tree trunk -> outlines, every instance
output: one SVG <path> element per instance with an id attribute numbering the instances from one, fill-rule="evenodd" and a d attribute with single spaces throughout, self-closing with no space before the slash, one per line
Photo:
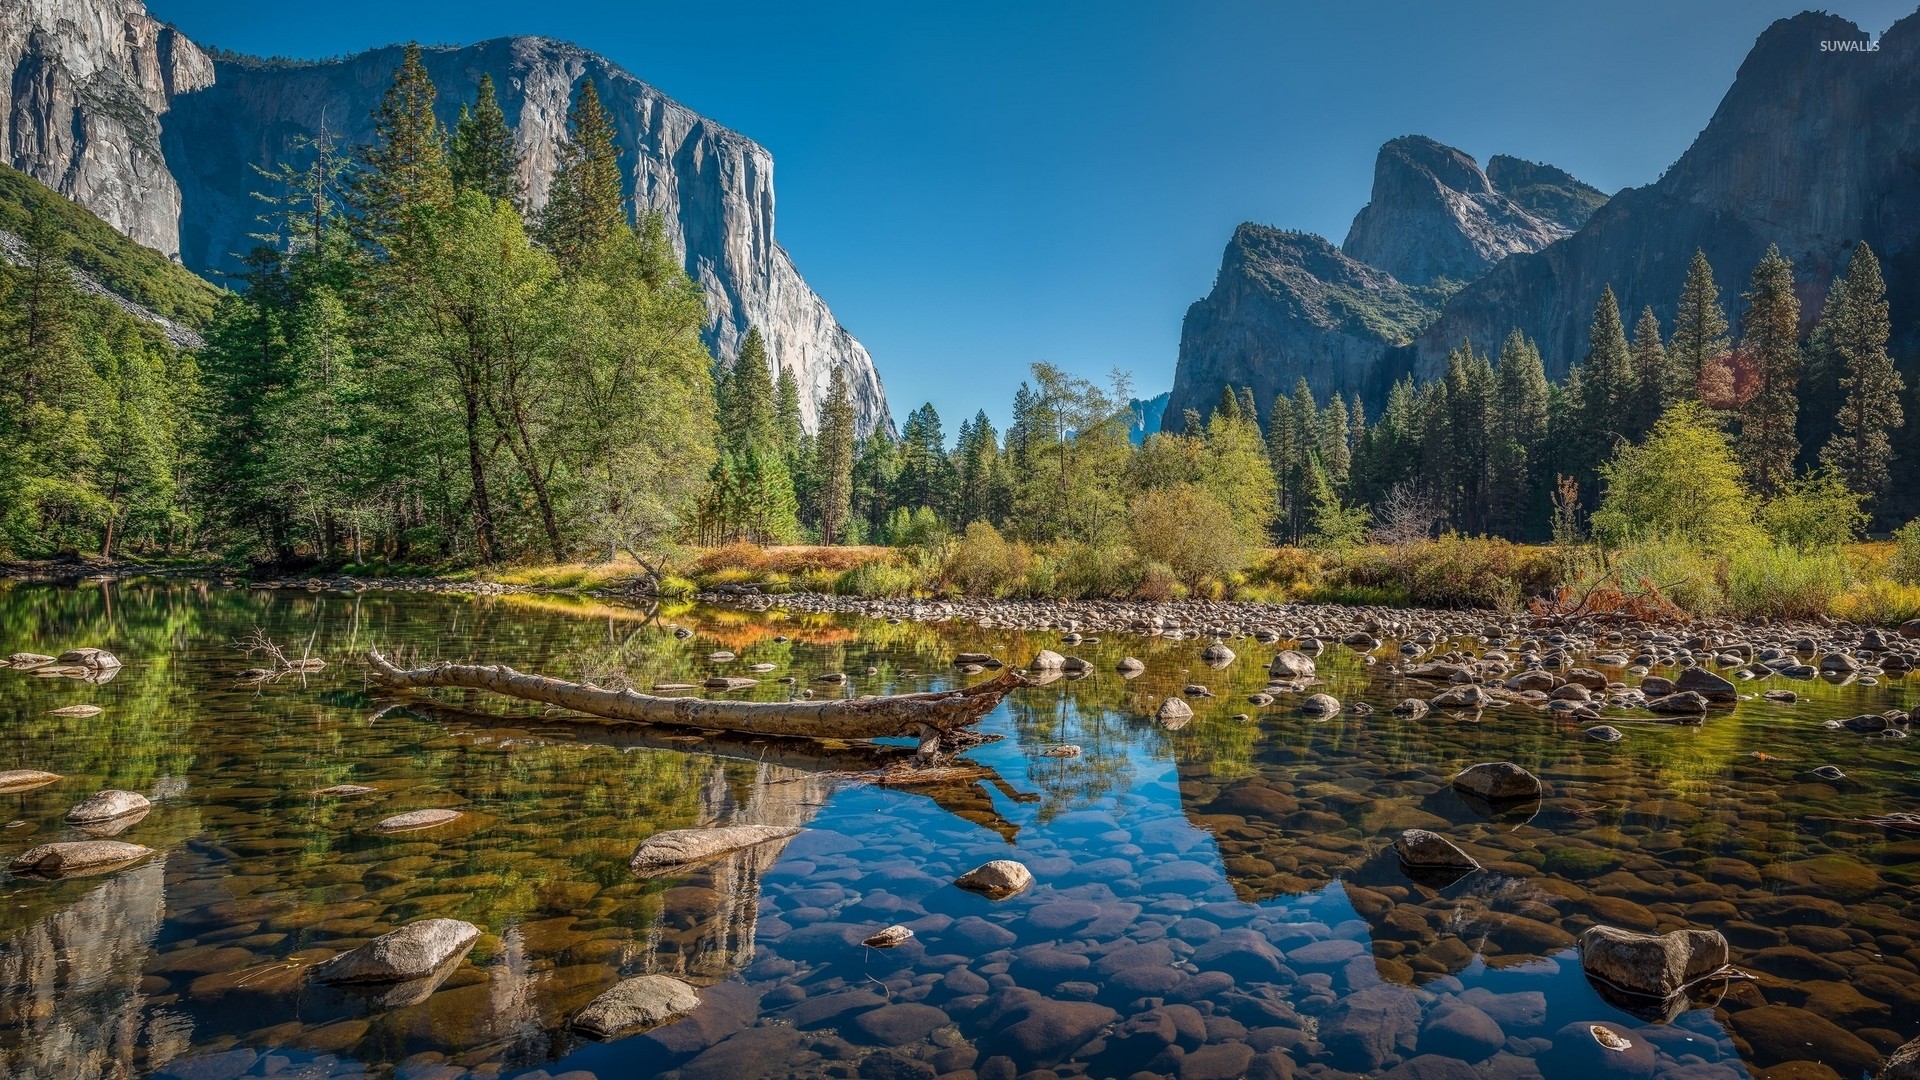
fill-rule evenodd
<path id="1" fill-rule="evenodd" d="M 661 697 L 630 690 L 614 691 L 516 671 L 504 665 L 437 664 L 403 671 L 374 649 L 367 653 L 374 685 L 394 690 L 453 687 L 485 690 L 518 699 L 563 707 L 608 720 L 649 723 L 768 736 L 855 739 L 907 736 L 920 738 L 924 747 L 984 718 L 1011 690 L 1028 682 L 1019 672 L 1009 668 L 994 680 L 958 690 L 842 700 L 777 702 L 728 701 L 691 697 Z"/>
<path id="2" fill-rule="evenodd" d="M 482 543 L 481 562 L 491 562 L 499 557 L 500 547 L 491 514 L 491 507 L 486 485 L 485 469 L 479 434 L 480 411 L 481 405 L 477 391 L 472 385 L 464 387 L 466 412 L 466 431 L 472 484 L 474 493 L 476 522 Z"/>

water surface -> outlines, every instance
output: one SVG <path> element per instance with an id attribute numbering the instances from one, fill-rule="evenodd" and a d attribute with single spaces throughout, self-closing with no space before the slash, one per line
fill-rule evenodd
<path id="1" fill-rule="evenodd" d="M 1911 704 L 1908 679 L 1872 686 L 1766 680 L 1802 694 L 1793 706 L 1752 699 L 1696 728 L 1620 721 L 1626 740 L 1600 745 L 1574 724 L 1531 709 L 1395 718 L 1392 703 L 1440 688 L 1396 679 L 1391 644 L 1371 656 L 1335 645 L 1319 657 L 1324 690 L 1377 711 L 1312 721 L 1291 711 L 1299 694 L 1253 708 L 1273 647 L 1234 641 L 1242 658 L 1220 671 L 1199 663 L 1203 641 L 1112 636 L 1065 650 L 1095 661 L 1096 675 L 1016 692 L 981 728 L 1005 738 L 968 754 L 995 774 L 979 782 L 905 791 L 847 782 L 884 750 L 690 738 L 667 730 L 575 724 L 458 693 L 408 707 L 369 693 L 354 658 L 372 644 L 403 658 L 470 659 L 641 687 L 774 664 L 752 696 L 781 698 L 822 672 L 847 672 L 853 695 L 957 686 L 952 656 L 976 648 L 1021 663 L 1058 635 L 698 608 L 660 612 L 556 600 L 237 590 L 181 581 L 0 586 L 0 653 L 105 646 L 127 665 L 102 685 L 0 670 L 1 768 L 48 768 L 65 780 L 0 799 L 0 861 L 71 832 L 66 807 L 102 787 L 147 793 L 156 808 L 121 836 L 160 854 L 118 874 L 58 882 L 0 878 L 0 1076 L 465 1076 L 1166 1076 L 1857 1077 L 1920 1030 L 1920 842 L 1862 820 L 1920 808 L 1920 743 L 1825 730 L 1821 721 Z M 1639 929 L 1719 928 L 1751 980 L 1652 1018 L 1605 1001 L 1582 974 L 1573 940 L 1595 921 Z M 308 985 L 306 967 L 409 921 L 438 915 L 473 921 L 485 934 L 467 960 L 421 1001 L 393 1005 Z M 689 1020 L 614 1044 L 587 1043 L 566 1032 L 565 1018 L 622 977 L 668 972 L 699 986 L 704 1005 Z M 732 821 L 806 826 L 800 837 L 676 877 L 635 880 L 625 859 L 653 831 Z M 1466 763 L 1512 759 L 1543 777 L 1549 797 L 1524 814 L 1489 815 L 1455 797 L 1446 781 Z M 1477 856 L 1486 870 L 1448 885 L 1410 881 L 1388 847 L 1409 826 L 1439 830 Z M 998 904 L 952 887 L 953 877 L 994 857 L 1025 862 L 1039 885 Z M 237 677 L 260 663 L 231 644 L 256 630 L 326 669 L 258 684 Z M 392 837 L 369 830 L 383 816 L 432 806 L 463 811 L 453 826 Z M 1161 700 L 1193 681 L 1213 689 L 1191 724 L 1169 732 L 1151 719 Z M 916 929 L 908 945 L 880 952 L 858 942 L 891 922 Z M 380 789 L 361 800 L 315 797 L 316 789 L 351 782 Z M 1629 1051 L 1597 1050 L 1592 1023 L 1626 1034 Z M 1147 662 L 1133 681 L 1112 673 L 1123 654 Z M 102 706 L 91 719 L 48 715 L 73 703 Z M 1823 763 L 1846 771 L 1840 783 L 1807 775 Z"/>

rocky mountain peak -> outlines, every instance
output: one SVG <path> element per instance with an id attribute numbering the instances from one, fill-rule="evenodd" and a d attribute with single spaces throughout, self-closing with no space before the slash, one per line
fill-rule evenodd
<path id="1" fill-rule="evenodd" d="M 1358 213 L 1342 248 L 1350 257 L 1387 271 L 1406 284 L 1462 283 L 1473 280 L 1509 254 L 1539 250 L 1568 233 L 1571 229 L 1533 214 L 1498 189 L 1470 155 L 1423 136 L 1403 136 L 1383 145 L 1377 157 L 1370 202 Z"/>
<path id="2" fill-rule="evenodd" d="M 1493 155 L 1486 166 L 1486 174 L 1494 189 L 1540 220 L 1570 232 L 1579 229 L 1607 199 L 1607 194 L 1579 180 L 1563 170 L 1548 164 L 1528 161 L 1508 155 Z"/>

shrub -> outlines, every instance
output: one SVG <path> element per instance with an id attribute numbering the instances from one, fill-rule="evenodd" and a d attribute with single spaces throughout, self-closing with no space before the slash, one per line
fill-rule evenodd
<path id="1" fill-rule="evenodd" d="M 1129 528 L 1134 549 L 1147 561 L 1162 563 L 1193 590 L 1209 579 L 1223 579 L 1245 568 L 1252 551 L 1231 511 L 1210 492 L 1196 484 L 1182 484 L 1148 491 L 1136 497 L 1129 507 Z"/>
<path id="2" fill-rule="evenodd" d="M 1728 558 L 1727 595 L 1730 611 L 1738 617 L 1810 618 L 1826 613 L 1837 598 L 1848 590 L 1852 576 L 1845 558 L 1839 551 L 1803 552 L 1784 545 L 1762 544 L 1736 551 Z"/>
<path id="3" fill-rule="evenodd" d="M 960 541 L 954 545 L 943 570 L 943 576 L 963 593 L 970 596 L 1000 597 L 1021 589 L 1026 585 L 1033 552 L 1022 542 L 1009 542 L 988 522 L 974 522 L 967 527 Z"/>
<path id="4" fill-rule="evenodd" d="M 1272 586 L 1284 595 L 1304 595 L 1320 583 L 1327 569 L 1327 562 L 1323 554 L 1302 548 L 1288 547 L 1271 550 L 1254 570 L 1250 578 L 1256 586 Z"/>
<path id="5" fill-rule="evenodd" d="M 1868 515 L 1861 509 L 1865 496 L 1848 490 L 1842 480 L 1833 473 L 1823 471 L 1797 478 L 1782 492 L 1762 506 L 1760 516 L 1763 527 L 1776 541 L 1802 551 L 1836 548 L 1854 539 L 1867 523 Z"/>
<path id="6" fill-rule="evenodd" d="M 910 568 L 876 561 L 863 564 L 845 572 L 834 583 L 834 592 L 838 594 L 868 597 L 897 597 L 911 595 L 920 581 Z"/>
<path id="7" fill-rule="evenodd" d="M 1058 543 L 1053 549 L 1055 595 L 1071 598 L 1118 598 L 1130 594 L 1140 583 L 1141 570 L 1132 552 L 1120 545 L 1105 544 L 1101 545 L 1069 541 Z"/>
<path id="8" fill-rule="evenodd" d="M 1187 594 L 1187 590 L 1173 570 L 1164 563 L 1150 562 L 1142 570 L 1139 583 L 1134 590 L 1134 598 L 1149 601 L 1165 601 L 1183 598 Z"/>
<path id="9" fill-rule="evenodd" d="M 1721 578 L 1722 564 L 1714 555 L 1690 544 L 1658 537 L 1645 539 L 1613 554 L 1609 565 L 1590 564 L 1569 591 L 1588 597 L 1588 610 L 1621 612 L 1651 616 L 1670 613 L 1669 608 L 1697 618 L 1717 614 L 1726 608 L 1726 596 Z"/>
<path id="10" fill-rule="evenodd" d="M 1892 534 L 1894 550 L 1887 567 L 1888 574 L 1897 582 L 1911 586 L 1920 586 L 1920 518 L 1903 526 Z"/>
<path id="11" fill-rule="evenodd" d="M 1754 534 L 1752 500 L 1728 438 L 1699 406 L 1683 402 L 1668 410 L 1641 445 L 1625 444 L 1599 469 L 1606 489 L 1591 521 L 1594 537 L 1610 547 L 1623 548 L 1652 536 L 1676 539 L 1718 551 L 1730 551 L 1751 541 Z"/>
<path id="12" fill-rule="evenodd" d="M 1873 579 L 1858 584 L 1834 600 L 1829 611 L 1837 618 L 1860 624 L 1891 626 L 1920 617 L 1920 587 L 1886 579 Z"/>
<path id="13" fill-rule="evenodd" d="M 1465 538 L 1450 534 L 1439 539 L 1391 546 L 1368 546 L 1342 554 L 1328 577 L 1327 587 L 1316 590 L 1318 597 L 1377 595 L 1401 598 L 1402 603 L 1431 607 L 1478 607 L 1512 611 L 1528 598 L 1551 594 L 1561 576 L 1553 550 L 1514 544 L 1503 540 Z"/>

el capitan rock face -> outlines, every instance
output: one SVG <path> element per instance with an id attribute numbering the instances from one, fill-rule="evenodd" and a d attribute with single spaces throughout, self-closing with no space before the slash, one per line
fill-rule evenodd
<path id="1" fill-rule="evenodd" d="M 325 63 L 210 59 L 197 45 L 148 15 L 138 0 L 29 0 L 0 9 L 0 61 L 10 78 L 0 85 L 0 130 L 9 162 L 69 196 L 126 234 L 207 274 L 235 270 L 258 228 L 255 165 L 300 164 L 299 142 L 325 129 L 348 144 L 364 140 L 402 50 L 392 46 Z M 530 206 L 544 205 L 574 92 L 591 77 L 615 123 L 629 185 L 639 206 L 659 212 L 687 271 L 704 288 L 708 308 L 707 343 L 730 364 L 749 325 L 761 328 L 771 356 L 798 378 L 804 420 L 811 429 L 834 367 L 845 371 L 861 432 L 892 425 L 871 356 L 808 286 L 774 236 L 773 161 L 764 147 L 691 111 L 595 53 L 542 37 L 510 37 L 467 46 L 425 48 L 424 61 L 438 88 L 440 117 L 450 126 L 484 72 L 493 75 L 522 157 L 522 178 Z"/>
<path id="2" fill-rule="evenodd" d="M 191 41 L 147 14 L 139 0 L 10 0 L 0 17 L 0 143 L 9 164 L 76 201 L 131 238 L 168 255 L 178 255 L 181 191 L 161 151 L 161 119 L 178 96 L 203 88 L 214 80 L 213 62 Z"/>

